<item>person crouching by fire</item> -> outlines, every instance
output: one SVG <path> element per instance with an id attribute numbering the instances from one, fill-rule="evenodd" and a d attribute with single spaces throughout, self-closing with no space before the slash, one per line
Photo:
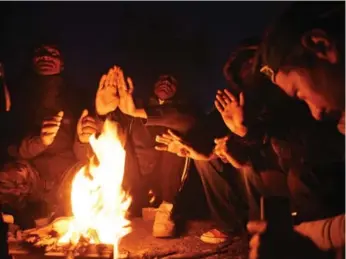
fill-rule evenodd
<path id="1" fill-rule="evenodd" d="M 124 131 L 123 141 L 126 152 L 125 173 L 122 187 L 132 196 L 132 204 L 128 213 L 133 216 L 140 216 L 142 207 L 149 205 L 148 193 L 152 189 L 157 199 L 163 200 L 156 215 L 153 231 L 154 237 L 170 237 L 174 235 L 175 225 L 171 217 L 175 197 L 181 186 L 181 177 L 187 165 L 187 160 L 168 153 L 163 153 L 155 150 L 155 138 L 157 134 L 161 134 L 169 129 L 184 135 L 192 127 L 195 121 L 193 114 L 187 105 L 177 100 L 176 95 L 178 85 L 176 79 L 168 74 L 160 76 L 154 87 L 153 97 L 139 105 L 139 101 L 133 98 L 134 87 L 130 78 L 125 82 L 123 71 L 118 67 L 113 67 L 101 78 L 95 101 L 98 118 L 104 121 L 107 118 L 120 123 Z M 92 117 L 86 116 L 84 125 L 95 132 L 97 127 Z M 87 136 L 84 143 L 88 142 Z"/>
<path id="2" fill-rule="evenodd" d="M 258 70 L 268 77 L 274 84 L 292 98 L 298 99 L 305 103 L 309 109 L 313 118 L 319 121 L 331 122 L 334 129 L 339 131 L 342 138 L 337 144 L 331 145 L 331 155 L 335 166 L 336 159 L 335 152 L 341 146 L 344 153 L 345 117 L 345 32 L 344 24 L 345 16 L 345 2 L 330 3 L 331 7 L 325 4 L 296 2 L 270 27 L 264 38 L 260 52 L 260 60 Z M 323 177 L 322 187 L 329 187 L 328 193 L 335 192 L 335 188 L 340 190 L 334 197 L 324 200 L 330 205 L 339 204 L 340 211 L 327 210 L 323 217 L 306 221 L 289 229 L 285 232 L 274 230 L 270 221 L 253 221 L 248 223 L 248 231 L 253 234 L 250 243 L 249 259 L 272 258 L 345 258 L 345 217 L 344 194 L 345 189 L 344 176 L 345 171 L 344 162 L 345 155 L 343 154 L 341 167 L 328 168 L 324 167 L 320 172 Z M 330 135 L 326 134 L 319 137 L 319 142 L 315 149 L 319 151 L 325 149 L 321 145 L 325 139 L 329 139 Z M 332 184 L 325 179 L 333 174 L 340 180 Z M 318 16 L 310 15 L 315 10 L 322 10 Z M 314 188 L 320 192 L 320 188 L 314 178 Z"/>
<path id="3" fill-rule="evenodd" d="M 76 103 L 77 98 L 73 99 L 72 89 L 67 86 L 62 75 L 64 65 L 60 49 L 54 44 L 41 44 L 35 48 L 32 63 L 33 73 L 25 82 L 22 92 L 14 101 L 14 118 L 17 118 L 14 127 L 20 130 L 15 151 L 12 155 L 15 160 L 5 164 L 0 174 L 0 202 L 2 206 L 11 208 L 18 212 L 29 208 L 36 211 L 28 211 L 34 217 L 46 217 L 48 213 L 46 205 L 53 206 L 55 192 L 60 180 L 65 172 L 77 163 L 73 149 L 75 140 L 76 124 L 79 113 Z M 31 225 L 33 222 L 23 222 L 24 226 Z M 44 211 L 38 211 L 45 207 Z M 26 217 L 25 221 L 30 217 Z"/>

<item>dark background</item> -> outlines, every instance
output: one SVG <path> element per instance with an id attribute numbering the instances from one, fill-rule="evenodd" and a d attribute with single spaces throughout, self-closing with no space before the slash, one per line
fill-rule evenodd
<path id="1" fill-rule="evenodd" d="M 133 2 L 1 2 L 1 35 L 0 58 L 4 62 L 8 81 L 17 80 L 28 64 L 30 51 L 33 45 L 41 40 L 56 39 L 62 48 L 66 66 L 65 73 L 80 87 L 90 90 L 95 90 L 101 75 L 107 71 L 110 66 L 117 64 L 124 68 L 125 72 L 133 78 L 137 94 L 146 94 L 160 73 L 171 73 L 176 76 L 182 88 L 191 94 L 198 94 L 197 98 L 206 108 L 210 108 L 217 88 L 226 87 L 222 72 L 222 68 L 233 47 L 244 38 L 261 34 L 265 28 L 291 2 Z"/>

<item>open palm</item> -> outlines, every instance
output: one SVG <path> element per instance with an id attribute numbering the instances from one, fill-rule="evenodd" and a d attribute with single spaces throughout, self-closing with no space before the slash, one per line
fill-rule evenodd
<path id="1" fill-rule="evenodd" d="M 248 129 L 244 125 L 244 94 L 240 93 L 239 97 L 239 101 L 226 89 L 223 91 L 218 90 L 215 102 L 214 102 L 217 109 L 221 115 L 227 127 L 234 133 L 242 137 L 246 135 Z"/>
<path id="2" fill-rule="evenodd" d="M 116 110 L 119 104 L 119 96 L 115 79 L 116 73 L 115 67 L 114 67 L 109 70 L 107 74 L 103 75 L 100 80 L 99 87 L 96 96 L 95 104 L 97 113 L 100 115 L 104 115 Z"/>
<path id="3" fill-rule="evenodd" d="M 118 88 L 120 98 L 119 107 L 121 111 L 125 114 L 132 116 L 134 116 L 136 109 L 136 108 L 133 97 L 134 86 L 132 80 L 128 77 L 126 81 L 125 78 L 122 68 L 118 67 L 116 69 L 116 80 Z"/>

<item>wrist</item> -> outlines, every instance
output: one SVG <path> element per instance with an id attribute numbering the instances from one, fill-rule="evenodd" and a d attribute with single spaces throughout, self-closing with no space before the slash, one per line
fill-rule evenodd
<path id="1" fill-rule="evenodd" d="M 240 125 L 242 126 L 237 127 L 232 130 L 231 131 L 235 134 L 241 137 L 245 137 L 246 136 L 248 132 L 248 128 L 246 126 Z"/>
<path id="2" fill-rule="evenodd" d="M 42 136 L 38 137 L 34 137 L 34 139 L 37 139 L 39 143 L 41 143 L 44 147 L 48 147 L 50 144 L 51 143 L 47 143 L 49 142 Z"/>
<path id="3" fill-rule="evenodd" d="M 132 116 L 135 117 L 145 119 L 147 119 L 147 114 L 144 109 L 135 109 L 135 111 L 134 111 Z"/>
<path id="4" fill-rule="evenodd" d="M 82 137 L 78 137 L 78 142 L 81 144 L 88 144 L 89 143 L 89 139 L 86 140 Z"/>

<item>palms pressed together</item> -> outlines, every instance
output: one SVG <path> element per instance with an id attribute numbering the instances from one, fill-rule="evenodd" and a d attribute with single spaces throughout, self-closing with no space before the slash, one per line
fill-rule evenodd
<path id="1" fill-rule="evenodd" d="M 102 76 L 100 81 L 99 86 L 96 97 L 96 110 L 99 115 L 104 115 L 109 113 L 115 110 L 119 107 L 122 112 L 129 115 L 133 115 L 136 110 L 132 94 L 134 89 L 133 84 L 131 78 L 127 78 L 125 81 L 124 73 L 120 67 L 115 66 L 109 70 L 108 73 Z"/>

